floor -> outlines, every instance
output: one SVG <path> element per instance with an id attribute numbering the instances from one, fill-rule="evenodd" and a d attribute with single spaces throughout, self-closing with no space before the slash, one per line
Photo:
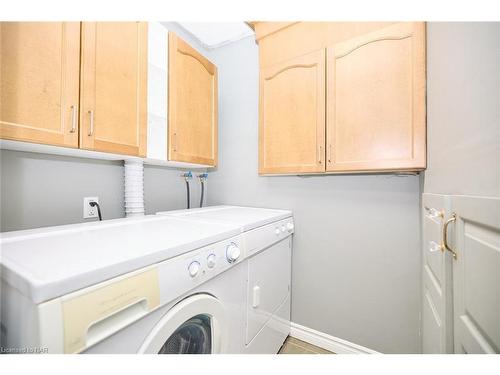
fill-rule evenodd
<path id="1" fill-rule="evenodd" d="M 303 341 L 297 339 L 290 336 L 289 335 L 278 353 L 279 354 L 336 354 L 326 350 Z"/>

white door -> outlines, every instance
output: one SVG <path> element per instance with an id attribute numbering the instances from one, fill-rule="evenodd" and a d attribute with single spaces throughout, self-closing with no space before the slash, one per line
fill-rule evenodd
<path id="1" fill-rule="evenodd" d="M 453 353 L 453 340 L 452 281 L 452 257 L 444 252 L 443 239 L 443 232 L 444 220 L 450 216 L 450 196 L 435 194 L 422 194 L 422 206 L 423 250 L 422 254 L 423 264 L 422 276 L 423 284 L 422 317 L 422 352 L 428 354 Z"/>
<path id="2" fill-rule="evenodd" d="M 227 332 L 225 327 L 226 319 L 223 306 L 219 300 L 209 294 L 197 294 L 186 298 L 178 303 L 167 312 L 148 335 L 140 349 L 139 353 L 158 354 L 201 354 L 224 353 Z"/>
<path id="3" fill-rule="evenodd" d="M 455 353 L 500 353 L 500 198 L 485 198 L 462 196 L 452 196 L 452 208 L 456 216 L 455 225 L 450 225 L 448 234 L 453 235 L 453 227 L 455 232 L 454 240 L 449 247 L 456 252 L 456 258 L 453 262 L 454 335 Z"/>

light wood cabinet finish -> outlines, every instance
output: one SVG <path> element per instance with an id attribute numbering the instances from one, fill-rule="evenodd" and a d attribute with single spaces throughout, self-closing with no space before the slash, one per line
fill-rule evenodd
<path id="1" fill-rule="evenodd" d="M 252 22 L 258 36 L 260 69 L 259 173 L 263 174 L 310 173 L 346 173 L 418 171 L 426 168 L 425 40 L 425 23 L 355 22 L 318 22 L 276 23 Z M 313 55 L 316 59 L 316 65 L 309 60 Z M 313 158 L 312 150 L 316 150 L 316 159 Z M 313 101 L 317 105 L 313 112 Z"/>
<path id="2" fill-rule="evenodd" d="M 80 23 L 76 22 L 0 22 L 0 138 L 71 147 L 78 147 L 78 125 L 80 42 Z"/>
<path id="3" fill-rule="evenodd" d="M 426 165 L 425 147 L 425 32 L 423 23 L 400 23 L 330 46 L 327 51 L 327 171 L 358 172 L 358 171 L 413 170 L 424 169 Z"/>
<path id="4" fill-rule="evenodd" d="M 80 119 L 81 127 L 81 148 L 92 150 L 139 156 L 146 156 L 147 116 L 147 22 L 83 22 L 82 26 L 81 105 Z"/>
<path id="5" fill-rule="evenodd" d="M 213 166 L 217 165 L 217 131 L 218 127 L 217 108 L 218 95 L 217 90 L 217 67 L 174 33 L 169 32 L 169 77 L 168 150 L 168 160 L 202 164 Z"/>
<path id="6" fill-rule="evenodd" d="M 282 30 L 287 27 L 295 24 L 298 22 L 246 22 L 255 32 L 255 38 L 257 42 L 263 38 Z"/>
<path id="7" fill-rule="evenodd" d="M 325 124 L 325 52 L 323 49 L 300 57 L 293 58 L 285 62 L 261 69 L 260 78 L 259 170 L 260 174 L 275 173 L 297 173 L 320 172 L 325 171 L 324 160 Z"/>
<path id="8" fill-rule="evenodd" d="M 297 22 L 293 23 L 277 22 L 259 22 L 255 24 L 256 37 L 259 45 L 259 59 L 261 67 L 265 67 L 279 63 L 288 60 L 293 57 L 304 55 L 346 40 L 369 33 L 394 24 L 394 22 Z"/>

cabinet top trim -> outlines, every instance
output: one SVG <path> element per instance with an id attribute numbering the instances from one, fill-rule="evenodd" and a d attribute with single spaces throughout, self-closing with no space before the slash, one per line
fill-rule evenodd
<path id="1" fill-rule="evenodd" d="M 257 43 L 262 39 L 278 32 L 295 24 L 300 23 L 299 21 L 290 22 L 276 21 L 278 22 L 272 21 L 265 22 L 261 21 L 253 21 L 249 22 L 245 22 L 255 31 L 255 39 Z"/>

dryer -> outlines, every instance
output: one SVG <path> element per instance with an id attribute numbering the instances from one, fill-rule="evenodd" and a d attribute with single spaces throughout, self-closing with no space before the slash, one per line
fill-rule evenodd
<path id="1" fill-rule="evenodd" d="M 245 328 L 244 337 L 245 342 L 244 353 L 277 353 L 290 332 L 291 261 L 292 243 L 292 235 L 295 229 L 292 211 L 248 207 L 230 206 L 214 206 L 203 208 L 162 212 L 157 214 L 173 217 L 181 217 L 197 223 L 206 223 L 233 224 L 240 228 L 244 245 L 244 265 L 246 276 Z"/>
<path id="2" fill-rule="evenodd" d="M 82 224 L 6 233 L 2 234 L 1 243 L 2 297 L 1 346 L 11 352 L 90 353 L 241 353 L 244 349 L 245 270 L 241 263 L 244 243 L 238 226 L 224 224 L 206 223 L 194 225 L 189 221 L 178 218 L 155 216 L 139 219 L 121 219 L 98 223 Z"/>

